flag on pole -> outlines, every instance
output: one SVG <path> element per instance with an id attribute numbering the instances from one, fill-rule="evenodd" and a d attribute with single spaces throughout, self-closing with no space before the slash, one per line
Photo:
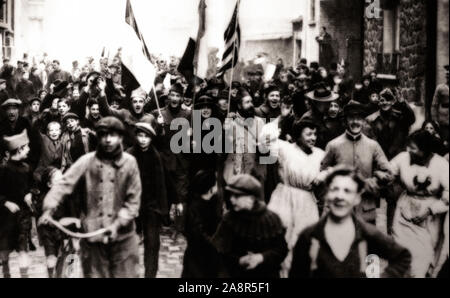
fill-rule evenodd
<path id="1" fill-rule="evenodd" d="M 239 56 L 239 52 L 241 41 L 241 34 L 239 22 L 238 18 L 239 0 L 235 8 L 231 21 L 225 32 L 224 36 L 225 44 L 225 51 L 222 58 L 222 66 L 217 73 L 217 77 L 222 77 L 226 71 L 235 67 L 238 62 Z"/>
<path id="2" fill-rule="evenodd" d="M 146 92 L 150 94 L 156 75 L 156 70 L 154 66 L 151 62 L 151 57 L 142 35 L 138 27 L 136 19 L 134 15 L 130 0 L 127 0 L 126 7 L 125 21 L 121 37 L 122 45 L 121 55 L 122 69 L 122 84 L 125 89 L 128 96 L 136 89 L 140 87 Z"/>
<path id="3" fill-rule="evenodd" d="M 199 24 L 198 33 L 195 41 L 194 38 L 190 38 L 187 47 L 183 56 L 179 64 L 178 71 L 185 76 L 185 77 L 190 83 L 195 76 L 204 79 L 206 76 L 208 68 L 208 46 L 205 38 L 206 26 L 206 8 L 207 8 L 205 0 L 200 0 L 198 9 L 199 13 Z"/>

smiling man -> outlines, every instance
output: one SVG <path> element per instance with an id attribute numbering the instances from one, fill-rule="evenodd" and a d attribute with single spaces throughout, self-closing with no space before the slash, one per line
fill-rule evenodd
<path id="1" fill-rule="evenodd" d="M 391 167 L 380 145 L 375 141 L 364 135 L 362 131 L 365 122 L 363 117 L 364 113 L 363 105 L 352 100 L 344 109 L 344 113 L 346 120 L 346 132 L 329 143 L 326 148 L 326 154 L 322 162 L 321 169 L 329 171 L 330 168 L 341 164 L 354 167 L 361 173 L 365 180 L 366 185 L 361 204 L 358 207 L 358 213 L 368 222 L 376 224 L 376 208 L 379 200 L 378 195 L 380 182 L 386 182 L 391 180 Z"/>
<path id="2" fill-rule="evenodd" d="M 255 109 L 256 116 L 265 119 L 266 123 L 270 122 L 277 118 L 281 113 L 280 105 L 281 101 L 280 91 L 278 87 L 279 86 L 271 85 L 264 90 L 265 103 L 259 107 Z"/>
<path id="3" fill-rule="evenodd" d="M 335 168 L 326 179 L 327 192 L 326 199 L 330 209 L 329 213 L 316 224 L 306 229 L 300 236 L 294 250 L 292 265 L 289 278 L 346 278 L 383 277 L 391 278 L 396 277 L 404 277 L 410 267 L 411 255 L 408 250 L 402 247 L 374 227 L 360 220 L 352 214 L 355 207 L 361 202 L 361 195 L 364 190 L 364 180 L 358 175 L 354 169 L 343 166 Z M 388 261 L 388 266 L 381 274 L 379 264 L 380 257 Z"/>

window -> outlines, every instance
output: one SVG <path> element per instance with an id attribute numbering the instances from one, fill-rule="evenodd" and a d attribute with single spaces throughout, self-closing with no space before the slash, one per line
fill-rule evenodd
<path id="1" fill-rule="evenodd" d="M 393 54 L 398 52 L 400 47 L 400 26 L 399 9 L 399 5 L 390 9 L 384 9 L 383 20 L 383 54 Z"/>
<path id="2" fill-rule="evenodd" d="M 316 20 L 316 0 L 310 0 L 310 24 L 314 24 Z"/>

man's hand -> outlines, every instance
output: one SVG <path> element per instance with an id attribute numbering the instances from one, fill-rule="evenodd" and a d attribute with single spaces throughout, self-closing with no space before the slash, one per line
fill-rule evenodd
<path id="1" fill-rule="evenodd" d="M 428 208 L 427 208 L 424 213 L 411 219 L 412 222 L 417 225 L 421 224 L 424 221 L 432 214 L 431 210 Z"/>
<path id="2" fill-rule="evenodd" d="M 5 202 L 4 206 L 8 209 L 9 209 L 10 212 L 14 214 L 18 212 L 19 210 L 20 212 L 20 207 L 16 204 L 12 202 L 8 201 L 6 202 Z"/>
<path id="3" fill-rule="evenodd" d="M 247 271 L 248 270 L 252 270 L 254 269 L 261 264 L 264 260 L 264 258 L 262 254 L 257 254 L 249 253 L 249 254 L 243 257 L 241 257 L 239 263 L 240 265 L 245 267 Z"/>
<path id="4" fill-rule="evenodd" d="M 52 219 L 51 213 L 49 211 L 45 211 L 39 219 L 38 222 L 38 226 L 43 225 L 48 225 L 50 223 L 50 219 Z"/>
<path id="5" fill-rule="evenodd" d="M 184 207 L 182 203 L 180 203 L 176 205 L 176 215 L 178 216 L 182 216 L 184 209 Z"/>
<path id="6" fill-rule="evenodd" d="M 33 206 L 32 195 L 33 194 L 29 193 L 24 197 L 24 200 L 27 205 L 30 209 L 31 210 L 33 210 Z"/>
<path id="7" fill-rule="evenodd" d="M 365 180 L 365 189 L 370 192 L 372 193 L 376 193 L 379 189 L 378 184 L 375 178 L 369 178 Z"/>
<path id="8" fill-rule="evenodd" d="M 164 119 L 162 115 L 160 114 L 157 119 L 157 123 L 161 125 L 164 124 Z"/>
<path id="9" fill-rule="evenodd" d="M 390 181 L 394 178 L 393 177 L 389 172 L 381 171 L 377 171 L 376 170 L 375 175 L 379 180 L 387 182 L 385 181 Z"/>
<path id="10" fill-rule="evenodd" d="M 105 244 L 113 242 L 117 239 L 118 235 L 119 224 L 116 222 L 107 228 L 108 233 L 107 231 L 106 236 L 104 240 Z"/>
<path id="11" fill-rule="evenodd" d="M 104 78 L 100 77 L 98 80 L 98 85 L 97 85 L 100 90 L 101 91 L 105 91 L 106 85 L 106 80 L 105 82 Z"/>

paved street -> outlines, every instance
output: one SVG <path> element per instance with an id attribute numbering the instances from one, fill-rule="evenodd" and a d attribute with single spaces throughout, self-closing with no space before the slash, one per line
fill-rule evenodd
<path id="1" fill-rule="evenodd" d="M 179 278 L 181 275 L 184 251 L 186 247 L 186 241 L 182 235 L 178 235 L 174 237 L 173 229 L 169 228 L 164 228 L 161 237 L 161 246 L 159 264 L 158 278 Z M 43 248 L 39 247 L 37 251 L 30 253 L 32 260 L 32 265 L 29 273 L 31 278 L 47 278 L 47 272 L 45 262 L 45 257 Z M 385 214 L 386 206 L 384 201 L 382 201 L 382 205 L 380 209 L 378 209 L 378 217 L 377 221 L 381 230 L 386 231 L 386 218 Z M 20 277 L 17 261 L 17 254 L 13 253 L 11 256 L 10 264 L 12 277 L 16 278 Z M 140 250 L 140 262 L 141 276 L 144 277 L 143 254 L 143 248 L 141 245 Z M 38 239 L 33 239 L 36 244 Z"/>

